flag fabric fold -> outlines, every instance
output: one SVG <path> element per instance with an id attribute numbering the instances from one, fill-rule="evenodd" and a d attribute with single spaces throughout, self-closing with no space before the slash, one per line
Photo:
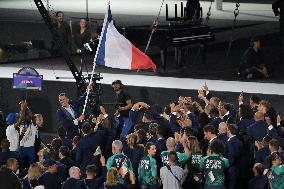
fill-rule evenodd
<path id="1" fill-rule="evenodd" d="M 136 70 L 140 70 L 151 69 L 156 72 L 156 66 L 150 58 L 144 53 L 134 46 L 131 42 L 118 32 L 113 23 L 110 7 L 108 4 L 108 10 L 105 16 L 104 22 L 99 43 L 97 51 L 98 50 L 95 62 L 98 65 L 102 65 L 107 67 L 123 69 Z"/>

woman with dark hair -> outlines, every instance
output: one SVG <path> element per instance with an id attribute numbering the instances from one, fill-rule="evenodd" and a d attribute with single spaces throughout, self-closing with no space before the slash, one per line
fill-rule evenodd
<path id="1" fill-rule="evenodd" d="M 188 175 L 184 183 L 184 188 L 190 188 L 201 189 L 202 187 L 202 171 L 200 168 L 200 161 L 202 157 L 202 153 L 198 139 L 194 136 L 189 136 L 188 139 L 188 143 L 187 141 L 189 151 L 191 152 L 189 159 L 187 163 Z"/>
<path id="2" fill-rule="evenodd" d="M 156 152 L 156 146 L 154 145 L 155 144 L 150 142 L 146 144 L 144 151 L 144 158 L 140 160 L 138 171 L 138 183 L 140 187 L 140 189 L 154 189 L 159 188 L 159 185 L 157 181 L 157 166 L 156 161 L 153 157 L 155 156 Z"/>
<path id="3" fill-rule="evenodd" d="M 242 104 L 239 106 L 239 110 L 238 114 L 239 118 L 238 119 L 237 126 L 238 126 L 240 131 L 245 132 L 247 132 L 247 128 L 252 124 L 255 123 L 254 116 L 251 108 L 247 105 Z"/>
<path id="4" fill-rule="evenodd" d="M 132 164 L 135 175 L 137 175 L 138 171 L 138 168 L 140 160 L 143 158 L 143 154 L 144 148 L 140 145 L 137 144 L 138 140 L 138 138 L 136 134 L 134 133 L 132 133 L 128 135 L 127 138 L 126 143 L 127 141 L 127 145 L 125 145 L 123 149 L 123 153 L 129 158 Z"/>

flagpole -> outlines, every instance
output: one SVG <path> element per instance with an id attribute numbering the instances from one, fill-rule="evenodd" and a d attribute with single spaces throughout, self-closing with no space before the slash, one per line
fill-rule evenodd
<path id="1" fill-rule="evenodd" d="M 107 21 L 109 8 L 110 8 L 110 1 L 108 1 L 107 11 L 105 15 L 103 26 L 100 37 L 97 49 L 96 50 L 95 59 L 94 57 L 93 67 L 90 80 L 89 86 L 91 86 L 93 82 L 93 77 L 96 65 L 96 61 L 98 53 L 100 48 L 103 35 L 103 31 L 104 32 Z M 87 92 L 84 105 L 82 114 L 84 114 L 85 113 L 88 100 L 90 91 L 88 88 Z"/>

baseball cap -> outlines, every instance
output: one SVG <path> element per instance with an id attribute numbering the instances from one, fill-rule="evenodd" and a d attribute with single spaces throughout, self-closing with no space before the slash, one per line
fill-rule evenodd
<path id="1" fill-rule="evenodd" d="M 6 118 L 6 123 L 9 124 L 9 125 L 14 123 L 19 115 L 18 113 L 9 113 Z"/>

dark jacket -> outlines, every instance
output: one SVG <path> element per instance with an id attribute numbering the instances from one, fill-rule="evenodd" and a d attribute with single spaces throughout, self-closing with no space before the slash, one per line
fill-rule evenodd
<path id="1" fill-rule="evenodd" d="M 229 171 L 228 169 L 229 174 L 229 178 L 239 178 L 240 176 L 240 160 L 242 156 L 243 152 L 243 145 L 241 141 L 236 137 L 238 136 L 231 137 L 233 138 L 228 139 L 226 146 L 226 157 L 229 161 Z"/>
<path id="2" fill-rule="evenodd" d="M 93 158 L 93 154 L 97 148 L 99 146 L 103 146 L 105 140 L 103 139 L 105 138 L 104 133 L 103 131 L 98 130 L 97 132 L 88 134 L 82 138 L 80 140 L 77 144 L 76 159 L 76 163 L 81 166 L 80 167 L 81 173 L 83 173 L 85 172 L 85 168 Z"/>
<path id="3" fill-rule="evenodd" d="M 240 131 L 247 132 L 247 128 L 251 125 L 255 123 L 255 121 L 252 117 L 251 119 L 242 118 L 241 120 L 237 122 L 237 126 L 238 126 Z"/>
<path id="4" fill-rule="evenodd" d="M 248 189 L 270 189 L 270 187 L 268 179 L 265 175 L 259 175 L 257 176 L 256 176 L 249 181 L 248 185 Z"/>
<path id="5" fill-rule="evenodd" d="M 38 180 L 40 185 L 44 185 L 45 189 L 61 189 L 61 184 L 57 175 L 56 174 L 52 174 L 48 172 L 45 172 L 43 175 L 42 174 Z"/>
<path id="6" fill-rule="evenodd" d="M 101 187 L 106 180 L 107 169 L 106 167 L 102 167 L 102 173 L 100 177 L 95 177 L 95 178 L 91 180 L 87 179 L 82 179 L 81 182 L 81 188 L 84 189 L 97 189 L 101 188 Z"/>
<path id="7" fill-rule="evenodd" d="M 1 151 L 0 154 L 0 166 L 6 164 L 6 161 L 10 158 L 14 158 L 18 160 L 19 160 L 19 156 L 16 152 L 12 152 L 9 150 L 5 151 Z"/>
<path id="8" fill-rule="evenodd" d="M 137 175 L 138 171 L 139 163 L 140 161 L 143 157 L 144 148 L 142 146 L 138 146 L 138 145 L 133 148 L 128 147 L 130 146 L 126 146 L 123 148 L 123 152 L 128 158 L 129 156 L 130 162 L 131 160 L 132 165 L 135 175 Z"/>
<path id="9" fill-rule="evenodd" d="M 40 185 L 38 181 L 39 180 L 28 180 L 28 178 L 26 178 L 22 180 L 23 185 L 23 189 L 32 189 L 39 185 Z"/>
<path id="10" fill-rule="evenodd" d="M 67 138 L 72 139 L 73 139 L 73 137 L 79 134 L 78 131 L 78 126 L 74 124 L 73 120 L 76 118 L 78 118 L 80 115 L 79 107 L 82 105 L 83 105 L 85 98 L 86 95 L 85 94 L 82 96 L 77 100 L 70 100 L 69 103 L 74 112 L 75 118 L 72 117 L 71 114 L 62 107 L 59 108 L 56 113 L 57 120 L 59 124 L 59 126 L 64 128 L 66 130 L 67 134 Z"/>
<path id="11" fill-rule="evenodd" d="M 69 178 L 66 180 L 67 181 L 63 183 L 62 188 L 63 189 L 81 189 L 81 185 L 80 180 L 78 180 L 74 178 Z"/>
<path id="12" fill-rule="evenodd" d="M 270 155 L 270 151 L 268 146 L 269 145 L 265 146 L 261 149 L 256 151 L 255 154 L 255 163 L 259 163 L 263 164 L 266 158 L 266 157 Z"/>
<path id="13" fill-rule="evenodd" d="M 256 121 L 254 124 L 250 125 L 247 129 L 247 133 L 251 138 L 253 142 L 257 140 L 262 140 L 267 134 L 268 128 L 267 124 L 263 121 Z"/>
<path id="14" fill-rule="evenodd" d="M 3 167 L 0 168 L 0 188 L 3 189 L 22 189 L 22 185 L 19 179 L 15 173 L 10 169 L 3 166 Z"/>

